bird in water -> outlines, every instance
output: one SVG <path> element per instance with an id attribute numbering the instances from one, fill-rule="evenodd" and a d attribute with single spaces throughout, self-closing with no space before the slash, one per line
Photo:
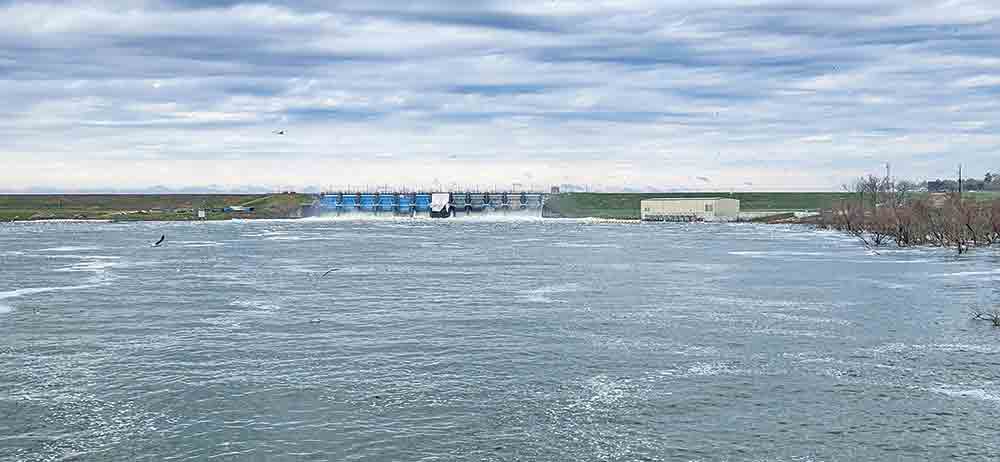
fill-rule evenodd
<path id="1" fill-rule="evenodd" d="M 161 235 L 161 237 L 157 242 L 153 244 L 153 247 L 160 247 L 165 240 L 165 235 Z"/>
<path id="2" fill-rule="evenodd" d="M 286 133 L 286 132 L 283 128 L 282 130 L 278 130 L 274 131 L 275 134 L 280 135 L 285 135 Z"/>

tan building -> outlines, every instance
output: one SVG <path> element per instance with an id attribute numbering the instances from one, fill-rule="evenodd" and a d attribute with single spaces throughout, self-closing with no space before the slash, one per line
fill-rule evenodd
<path id="1" fill-rule="evenodd" d="M 641 220 L 646 221 L 732 221 L 737 219 L 740 209 L 740 201 L 735 199 L 706 197 L 708 198 L 658 198 L 642 200 L 640 204 L 641 210 Z"/>

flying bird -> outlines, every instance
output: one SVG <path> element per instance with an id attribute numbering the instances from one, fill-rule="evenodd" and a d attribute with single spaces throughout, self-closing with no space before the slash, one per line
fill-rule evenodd
<path id="1" fill-rule="evenodd" d="M 161 237 L 157 242 L 153 244 L 153 247 L 160 247 L 165 240 L 165 235 L 161 235 Z"/>
<path id="2" fill-rule="evenodd" d="M 331 268 L 320 276 L 321 279 L 331 273 L 339 270 L 339 268 Z"/>
<path id="3" fill-rule="evenodd" d="M 280 135 L 285 135 L 286 133 L 286 132 L 283 128 L 282 130 L 278 130 L 274 131 L 275 134 Z"/>
<path id="4" fill-rule="evenodd" d="M 703 182 L 710 183 L 711 181 L 708 177 L 700 176 L 699 176 L 695 178 Z"/>

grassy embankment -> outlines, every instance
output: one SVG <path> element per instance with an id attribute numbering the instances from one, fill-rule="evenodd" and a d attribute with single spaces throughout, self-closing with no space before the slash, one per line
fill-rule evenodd
<path id="1" fill-rule="evenodd" d="M 843 200 L 855 200 L 859 197 L 856 193 L 834 192 L 792 192 L 746 193 L 709 192 L 707 193 L 570 193 L 556 194 L 548 196 L 543 212 L 544 217 L 582 218 L 639 219 L 640 200 L 650 198 L 679 197 L 723 197 L 741 200 L 741 212 L 775 212 L 776 217 L 787 211 L 813 211 L 830 210 Z M 1000 192 L 967 192 L 966 197 L 971 196 L 979 200 L 988 200 L 1000 196 Z M 928 193 L 913 193 L 919 197 Z"/>
<path id="2" fill-rule="evenodd" d="M 208 210 L 240 205 L 254 207 L 256 211 L 252 214 L 209 212 L 206 218 L 212 220 L 235 218 L 286 218 L 299 216 L 302 205 L 310 203 L 314 196 L 304 194 L 248 195 L 207 194 L 201 195 L 179 194 L 130 194 L 80 195 L 69 194 L 65 195 L 0 195 L 0 221 L 52 219 L 93 219 L 131 221 L 181 220 L 196 220 L 195 210 Z"/>
<path id="3" fill-rule="evenodd" d="M 854 196 L 848 193 L 828 192 L 812 192 L 802 193 L 793 192 L 789 193 L 611 193 L 567 193 L 550 195 L 546 201 L 542 216 L 549 217 L 578 218 L 588 217 L 622 219 L 639 219 L 640 201 L 647 198 L 722 197 L 741 200 L 741 210 L 746 212 L 761 211 L 793 211 L 830 209 L 835 203 Z"/>

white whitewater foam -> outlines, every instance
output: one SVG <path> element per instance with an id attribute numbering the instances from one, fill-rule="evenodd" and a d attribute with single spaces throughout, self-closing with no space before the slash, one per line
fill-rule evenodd
<path id="1" fill-rule="evenodd" d="M 536 289 L 519 291 L 525 301 L 537 303 L 565 303 L 564 300 L 550 298 L 548 295 L 575 292 L 580 290 L 581 286 L 576 283 L 563 284 L 544 286 Z"/>
<path id="2" fill-rule="evenodd" d="M 0 314 L 7 314 L 13 312 L 13 307 L 6 305 L 0 304 Z"/>
<path id="3" fill-rule="evenodd" d="M 930 391 L 943 394 L 954 397 L 972 398 L 985 401 L 989 401 L 1000 402 L 1000 390 L 993 391 L 979 388 L 980 389 L 962 389 L 957 386 L 951 385 L 947 385 L 939 387 L 933 388 Z"/>
<path id="4" fill-rule="evenodd" d="M 256 309 L 271 311 L 280 309 L 280 307 L 274 304 L 263 301 L 257 300 L 243 300 L 237 299 L 230 302 L 229 305 L 232 306 L 245 308 Z"/>
<path id="5" fill-rule="evenodd" d="M 340 221 L 353 222 L 365 221 L 411 223 L 415 222 L 426 223 L 432 222 L 445 224 L 451 222 L 542 222 L 543 218 L 538 214 L 525 214 L 513 213 L 506 215 L 499 213 L 474 214 L 467 216 L 461 213 L 457 216 L 453 216 L 445 219 L 433 218 L 428 215 L 406 216 L 398 216 L 390 214 L 378 215 L 371 213 L 350 213 L 338 216 L 334 215 L 326 215 L 302 219 L 302 221 L 313 222 L 317 221 L 330 222 Z M 553 219 L 543 219 L 548 222 Z"/>
<path id="6" fill-rule="evenodd" d="M 98 250 L 98 247 L 88 246 L 61 246 L 59 247 L 45 248 L 37 250 L 40 252 L 64 252 L 83 251 Z"/>
<path id="7" fill-rule="evenodd" d="M 736 368 L 733 364 L 725 362 L 713 361 L 715 362 L 697 362 L 688 366 L 683 369 L 676 368 L 666 369 L 659 371 L 659 376 L 677 377 L 681 378 L 698 377 L 725 375 L 741 375 L 748 374 L 750 371 L 743 369 Z"/>

